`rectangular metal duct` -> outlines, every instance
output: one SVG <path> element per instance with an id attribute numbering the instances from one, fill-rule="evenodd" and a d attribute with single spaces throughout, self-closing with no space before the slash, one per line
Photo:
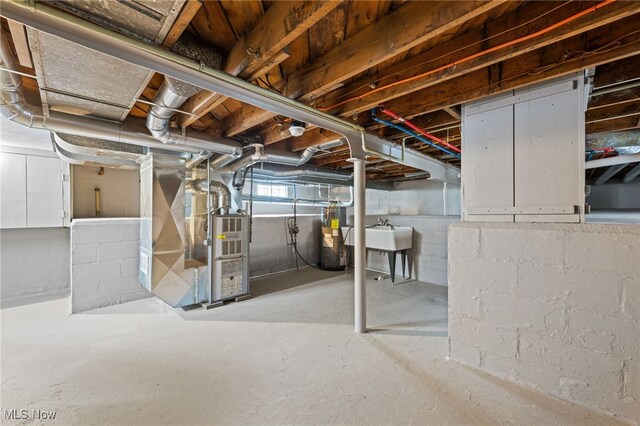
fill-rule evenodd
<path id="1" fill-rule="evenodd" d="M 139 277 L 141 284 L 151 292 L 173 307 L 188 305 L 194 303 L 193 283 L 195 279 L 193 269 L 185 269 L 185 249 L 186 245 L 185 226 L 185 168 L 184 159 L 156 154 L 148 154 L 140 166 L 141 192 L 140 265 Z M 204 273 L 202 279 L 206 280 Z M 204 272 L 208 268 L 202 268 Z"/>
<path id="2" fill-rule="evenodd" d="M 149 69 L 131 64 L 54 36 L 28 28 L 28 36 L 45 115 L 49 110 L 121 121 L 126 117 L 154 73 Z M 83 18 L 126 35 L 153 43 L 162 43 L 186 0 L 164 1 L 136 0 L 79 0 L 75 1 L 54 1 L 50 3 Z"/>

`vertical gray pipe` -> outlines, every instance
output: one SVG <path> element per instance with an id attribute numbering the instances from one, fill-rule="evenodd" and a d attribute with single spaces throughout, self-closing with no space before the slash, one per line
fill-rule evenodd
<path id="1" fill-rule="evenodd" d="M 354 166 L 354 195 L 355 199 L 354 212 L 354 270 L 354 308 L 355 313 L 354 328 L 355 332 L 360 333 L 366 333 L 366 245 L 365 222 L 365 203 L 366 177 L 365 172 L 366 168 L 364 159 L 352 159 Z"/>

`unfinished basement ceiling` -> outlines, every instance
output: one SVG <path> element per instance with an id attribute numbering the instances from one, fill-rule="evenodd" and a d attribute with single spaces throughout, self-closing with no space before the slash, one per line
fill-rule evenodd
<path id="1" fill-rule="evenodd" d="M 146 86 L 153 74 L 148 70 L 111 57 L 57 37 L 28 28 L 27 33 L 43 106 L 47 110 L 57 111 L 121 121 L 126 117 L 141 92 Z M 127 35 L 149 41 L 162 41 L 175 21 L 178 13 L 183 6 L 185 0 L 165 1 L 136 1 L 83 0 L 79 1 L 55 1 L 51 3 L 92 22 L 123 33 Z"/>
<path id="2" fill-rule="evenodd" d="M 381 104 L 434 137 L 457 148 L 461 146 L 460 111 L 461 103 L 581 70 L 595 68 L 594 91 L 617 86 L 626 87 L 640 78 L 640 2 L 595 2 L 573 1 L 543 2 L 489 1 L 451 3 L 387 1 L 346 2 L 198 1 L 89 1 L 51 2 L 51 4 L 110 28 L 170 48 L 184 32 L 226 53 L 222 70 L 362 126 L 369 131 L 458 167 L 461 159 L 373 119 L 371 110 Z M 29 31 L 29 44 L 45 107 L 121 120 L 127 115 L 146 118 L 150 103 L 165 78 L 94 52 L 83 52 L 77 46 Z M 291 119 L 204 90 L 184 102 L 171 125 L 188 127 L 203 133 L 232 138 L 245 144 L 258 143 L 293 153 L 338 137 L 330 131 L 309 126 L 301 137 L 290 136 Z M 591 98 L 586 116 L 588 136 L 640 128 L 640 93 L 638 86 Z M 372 156 L 366 169 L 369 179 L 402 180 L 428 177 L 416 169 Z M 349 153 L 347 145 L 316 154 L 309 164 L 350 171 Z M 378 112 L 378 117 L 398 125 L 399 120 Z"/>

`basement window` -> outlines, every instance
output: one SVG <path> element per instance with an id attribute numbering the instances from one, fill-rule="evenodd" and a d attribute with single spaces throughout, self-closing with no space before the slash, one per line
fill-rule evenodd
<path id="1" fill-rule="evenodd" d="M 255 194 L 259 196 L 264 196 L 278 198 L 284 198 L 288 197 L 288 187 L 284 185 L 257 184 L 255 188 Z"/>

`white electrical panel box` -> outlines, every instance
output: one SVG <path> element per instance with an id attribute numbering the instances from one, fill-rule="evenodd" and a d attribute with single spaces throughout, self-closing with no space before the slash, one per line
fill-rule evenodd
<path id="1" fill-rule="evenodd" d="M 584 74 L 576 73 L 566 77 L 520 89 L 463 105 L 462 212 L 464 221 L 536 222 L 583 222 L 584 190 Z"/>

